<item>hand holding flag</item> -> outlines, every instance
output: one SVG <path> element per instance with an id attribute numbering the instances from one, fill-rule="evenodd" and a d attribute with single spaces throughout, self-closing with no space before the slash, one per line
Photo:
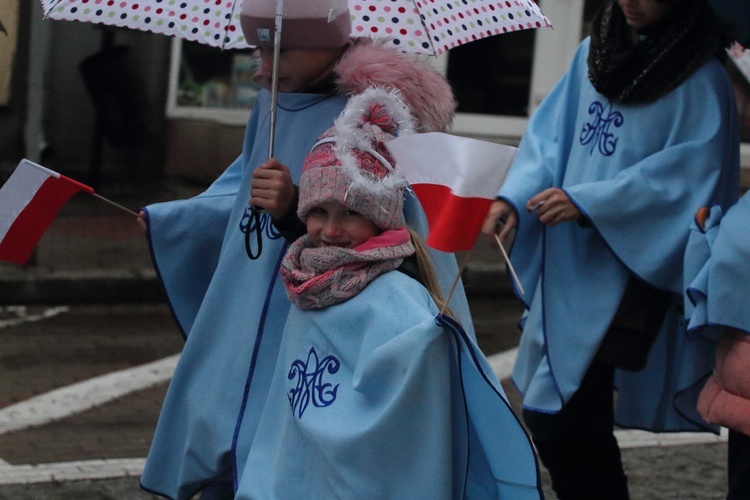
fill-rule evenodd
<path id="1" fill-rule="evenodd" d="M 467 251 L 473 248 L 488 210 L 495 198 L 500 187 L 515 156 L 516 148 L 500 144 L 461 137 L 443 133 L 424 133 L 400 137 L 387 143 L 388 148 L 395 157 L 397 168 L 404 174 L 421 203 L 429 222 L 429 235 L 426 242 L 430 247 L 447 252 Z"/>
<path id="2" fill-rule="evenodd" d="M 441 133 L 424 133 L 400 137 L 387 143 L 388 148 L 395 158 L 397 167 L 405 175 L 422 206 L 428 219 L 429 231 L 426 244 L 435 249 L 447 252 L 468 251 L 472 249 L 481 230 L 483 221 L 505 178 L 517 151 L 515 147 Z M 523 290 L 511 263 L 501 245 L 504 257 L 512 275 L 523 295 Z"/>
<path id="3" fill-rule="evenodd" d="M 27 263 L 35 246 L 52 223 L 58 212 L 71 197 L 81 191 L 86 192 L 131 213 L 137 217 L 135 213 L 96 194 L 92 188 L 23 158 L 9 178 L 0 188 L 0 260 L 22 265 Z"/>

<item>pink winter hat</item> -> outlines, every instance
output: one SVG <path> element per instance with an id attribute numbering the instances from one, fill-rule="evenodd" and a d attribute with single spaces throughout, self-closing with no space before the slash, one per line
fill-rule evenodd
<path id="1" fill-rule="evenodd" d="M 371 88 L 361 94 L 352 97 L 332 128 L 323 134 L 304 161 L 299 190 L 298 215 L 304 222 L 311 208 L 326 202 L 335 202 L 361 214 L 384 230 L 395 229 L 403 226 L 403 190 L 407 183 L 402 174 L 394 168 L 396 163 L 385 145 L 397 134 L 402 135 L 413 132 L 413 119 L 408 109 L 394 93 L 378 88 Z"/>
<path id="2" fill-rule="evenodd" d="M 349 13 L 346 0 L 284 0 L 281 35 L 281 49 L 318 49 L 342 47 L 349 42 L 351 29 Z M 272 47 L 274 43 L 274 35 L 277 0 L 243 0 L 240 13 L 240 21 L 244 36 L 250 45 Z"/>

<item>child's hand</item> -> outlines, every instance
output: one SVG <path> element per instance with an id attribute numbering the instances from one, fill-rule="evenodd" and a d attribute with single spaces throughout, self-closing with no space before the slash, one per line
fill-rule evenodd
<path id="1" fill-rule="evenodd" d="M 145 220 L 146 215 L 144 211 L 142 210 L 141 210 L 137 219 L 137 222 L 141 229 L 144 235 L 146 235 L 147 231 L 147 224 Z"/>
<path id="2" fill-rule="evenodd" d="M 488 239 L 492 246 L 497 247 L 509 234 L 517 225 L 517 216 L 513 207 L 506 201 L 502 199 L 496 201 L 491 205 L 482 227 L 482 232 Z"/>
<path id="3" fill-rule="evenodd" d="M 548 188 L 537 194 L 528 200 L 526 207 L 527 213 L 535 213 L 542 224 L 553 227 L 563 222 L 576 221 L 582 219 L 582 214 L 578 208 L 563 190 L 558 188 Z"/>
<path id="4" fill-rule="evenodd" d="M 272 157 L 255 169 L 251 183 L 251 196 L 249 200 L 250 205 L 265 209 L 274 219 L 280 219 L 287 213 L 294 201 L 295 195 L 295 188 L 288 168 Z"/>

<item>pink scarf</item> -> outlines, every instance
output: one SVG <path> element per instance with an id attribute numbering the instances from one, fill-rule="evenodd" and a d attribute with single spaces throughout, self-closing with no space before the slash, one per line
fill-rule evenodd
<path id="1" fill-rule="evenodd" d="M 290 246 L 282 262 L 280 274 L 290 301 L 301 309 L 320 309 L 343 302 L 355 296 L 377 277 L 382 274 L 398 268 L 405 258 L 416 253 L 409 233 L 404 227 L 396 230 L 386 231 L 372 238 L 355 248 L 329 247 L 314 247 L 308 235 L 301 237 Z"/>

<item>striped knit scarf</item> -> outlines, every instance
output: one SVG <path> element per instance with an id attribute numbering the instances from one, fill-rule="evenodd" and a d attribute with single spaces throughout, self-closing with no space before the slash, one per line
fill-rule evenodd
<path id="1" fill-rule="evenodd" d="M 314 247 L 308 235 L 301 237 L 290 246 L 282 262 L 280 274 L 290 301 L 301 309 L 320 309 L 343 302 L 357 295 L 373 280 L 382 274 L 397 269 L 402 263 L 404 258 L 414 254 L 415 250 L 407 230 L 402 228 L 384 233 L 369 240 L 359 247 L 354 249 L 338 247 Z"/>
<path id="2" fill-rule="evenodd" d="M 712 57 L 726 58 L 724 50 L 731 42 L 718 18 L 704 0 L 686 0 L 675 6 L 673 13 L 664 22 L 647 30 L 638 45 L 633 43 L 631 30 L 616 0 L 612 0 L 599 10 L 593 21 L 590 48 L 588 59 L 590 81 L 597 91 L 613 101 L 623 104 L 643 104 L 655 101 L 679 86 L 693 73 Z"/>

